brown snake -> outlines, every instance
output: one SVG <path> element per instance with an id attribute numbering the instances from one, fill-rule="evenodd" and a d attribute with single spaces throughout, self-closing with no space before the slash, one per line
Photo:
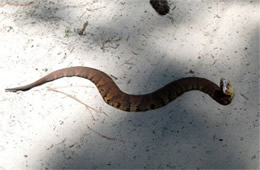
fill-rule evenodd
<path id="1" fill-rule="evenodd" d="M 128 94 L 120 90 L 113 80 L 105 73 L 99 70 L 93 68 L 85 67 L 77 66 L 79 67 L 73 67 L 61 69 L 53 72 L 30 84 L 24 86 L 13 88 L 9 88 L 5 90 L 12 92 L 21 91 L 25 91 L 48 82 L 64 77 L 70 77 L 74 76 L 81 77 L 87 79 L 91 81 L 95 84 L 99 91 L 105 102 L 114 107 L 121 110 L 126 111 L 134 112 L 151 110 L 159 108 L 169 103 L 174 100 L 185 92 L 192 90 L 199 90 L 207 94 L 220 104 L 225 105 L 230 104 L 234 96 L 234 91 L 229 81 L 221 78 L 220 83 L 220 87 L 211 81 L 204 78 L 193 77 L 189 77 L 176 80 L 157 90 L 151 93 L 147 94 L 138 95 Z"/>

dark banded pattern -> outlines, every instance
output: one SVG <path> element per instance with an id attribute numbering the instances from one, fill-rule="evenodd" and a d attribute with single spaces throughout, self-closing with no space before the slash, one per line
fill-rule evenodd
<path id="1" fill-rule="evenodd" d="M 184 78 L 176 80 L 161 88 L 153 92 L 148 94 L 136 95 L 128 94 L 120 90 L 113 80 L 105 73 L 99 70 L 87 67 L 78 67 L 73 67 L 61 69 L 53 72 L 30 84 L 24 86 L 13 88 L 6 89 L 6 91 L 14 92 L 19 91 L 26 91 L 32 88 L 54 80 L 64 77 L 70 77 L 75 76 L 83 78 L 88 79 L 94 83 L 98 89 L 105 102 L 114 107 L 121 110 L 133 112 L 151 110 L 159 108 L 171 102 L 184 93 L 191 90 L 199 90 L 206 93 L 219 103 L 223 105 L 227 105 L 233 100 L 234 92 L 229 81 L 225 87 L 228 89 L 223 91 L 224 81 L 226 81 L 221 79 L 220 87 L 211 81 L 204 78 L 192 77 Z"/>

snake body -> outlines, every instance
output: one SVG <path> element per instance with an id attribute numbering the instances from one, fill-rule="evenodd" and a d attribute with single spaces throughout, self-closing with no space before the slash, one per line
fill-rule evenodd
<path id="1" fill-rule="evenodd" d="M 220 87 L 213 82 L 204 78 L 194 77 L 183 78 L 172 82 L 161 88 L 151 93 L 147 94 L 138 95 L 128 94 L 119 89 L 119 88 L 112 79 L 105 73 L 99 70 L 93 68 L 85 67 L 77 66 L 79 67 L 73 67 L 61 69 L 53 72 L 30 84 L 24 86 L 13 88 L 9 88 L 5 90 L 12 92 L 21 91 L 26 91 L 32 88 L 57 79 L 65 77 L 70 77 L 75 76 L 84 78 L 89 80 L 93 82 L 96 86 L 99 91 L 105 102 L 114 107 L 121 110 L 133 112 L 151 110 L 159 108 L 169 103 L 174 100 L 185 92 L 192 90 L 199 90 L 207 94 L 216 101 L 221 104 L 224 105 L 230 104 L 234 96 L 234 91 L 231 86 L 230 82 L 223 79 L 221 79 L 220 83 Z"/>

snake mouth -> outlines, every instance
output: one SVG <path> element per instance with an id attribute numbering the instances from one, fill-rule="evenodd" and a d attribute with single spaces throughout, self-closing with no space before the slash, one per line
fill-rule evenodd
<path id="1" fill-rule="evenodd" d="M 220 82 L 220 86 L 221 90 L 223 93 L 224 94 L 227 96 L 229 96 L 228 100 L 231 102 L 234 97 L 235 94 L 234 89 L 233 89 L 230 81 L 225 79 L 226 78 L 221 78 Z"/>

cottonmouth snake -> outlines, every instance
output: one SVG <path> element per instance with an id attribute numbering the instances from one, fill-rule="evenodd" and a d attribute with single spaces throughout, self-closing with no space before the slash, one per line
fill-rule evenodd
<path id="1" fill-rule="evenodd" d="M 24 86 L 13 88 L 9 88 L 5 90 L 12 92 L 21 91 L 25 91 L 48 82 L 64 77 L 70 77 L 74 76 L 81 77 L 87 79 L 91 81 L 95 84 L 99 91 L 105 102 L 114 107 L 121 110 L 133 112 L 151 110 L 159 108 L 169 103 L 174 100 L 185 92 L 192 90 L 199 90 L 207 94 L 220 104 L 225 105 L 230 104 L 234 96 L 234 91 L 229 81 L 221 78 L 220 83 L 220 87 L 211 81 L 204 78 L 192 77 L 184 78 L 174 81 L 159 89 L 151 93 L 147 94 L 138 95 L 128 94 L 120 90 L 113 80 L 105 73 L 99 70 L 93 68 L 85 67 L 77 66 L 79 67 L 73 67 L 61 69 L 53 72 L 30 84 Z"/>

